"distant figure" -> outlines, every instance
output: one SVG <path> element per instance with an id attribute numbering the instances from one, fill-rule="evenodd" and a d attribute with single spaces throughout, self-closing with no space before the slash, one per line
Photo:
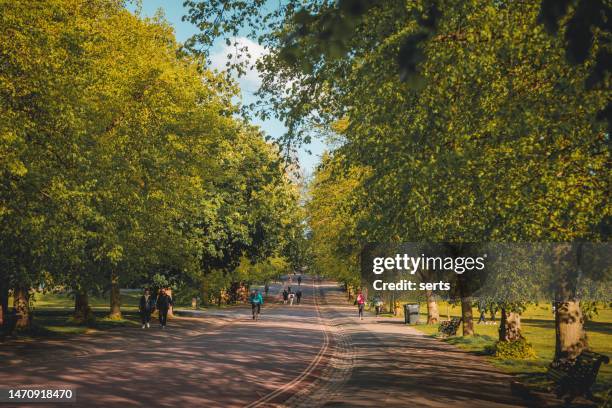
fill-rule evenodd
<path id="1" fill-rule="evenodd" d="M 298 286 L 301 286 L 302 278 L 301 274 L 300 277 L 299 275 L 297 279 L 298 281 Z"/>
<path id="2" fill-rule="evenodd" d="M 160 326 L 163 330 L 166 327 L 168 311 L 171 305 L 173 307 L 173 301 L 171 297 L 167 294 L 165 289 L 162 288 L 159 296 L 156 303 L 156 306 L 159 312 L 159 318 Z"/>
<path id="3" fill-rule="evenodd" d="M 288 293 L 287 289 L 284 289 L 282 294 L 283 298 L 283 303 L 286 304 L 288 300 Z"/>
<path id="4" fill-rule="evenodd" d="M 146 288 L 143 295 L 141 296 L 139 304 L 139 311 L 141 316 L 142 326 L 143 329 L 150 328 L 151 315 L 155 308 L 155 303 L 153 298 L 150 294 L 150 289 Z"/>
<path id="5" fill-rule="evenodd" d="M 376 315 L 377 316 L 379 316 L 381 312 L 383 304 L 383 302 L 380 296 L 378 295 L 376 295 L 373 300 L 373 303 L 375 307 Z"/>
<path id="6" fill-rule="evenodd" d="M 296 292 L 296 302 L 298 305 L 301 303 L 302 293 L 302 292 L 299 288 Z"/>
<path id="7" fill-rule="evenodd" d="M 290 287 L 289 289 L 288 296 L 290 305 L 292 306 L 295 298 L 295 294 L 292 292 L 291 291 Z"/>
<path id="8" fill-rule="evenodd" d="M 249 300 L 252 306 L 252 316 L 253 320 L 257 320 L 261 311 L 261 306 L 263 303 L 263 299 L 261 293 L 260 294 L 258 290 L 253 290 L 251 293 Z"/>
<path id="9" fill-rule="evenodd" d="M 363 320 L 363 315 L 365 304 L 366 299 L 360 289 L 357 296 L 356 303 L 358 307 L 358 311 L 360 319 Z"/>
<path id="10" fill-rule="evenodd" d="M 477 324 L 486 323 L 485 312 L 486 312 L 485 310 L 481 310 L 480 312 L 480 316 L 478 321 Z"/>
<path id="11" fill-rule="evenodd" d="M 480 316 L 478 321 L 477 324 L 486 323 L 485 312 L 486 314 L 486 305 L 484 302 L 480 301 L 479 300 L 477 307 L 480 313 Z"/>
<path id="12" fill-rule="evenodd" d="M 267 297 L 269 290 L 269 285 L 266 283 L 264 287 L 264 292 Z"/>

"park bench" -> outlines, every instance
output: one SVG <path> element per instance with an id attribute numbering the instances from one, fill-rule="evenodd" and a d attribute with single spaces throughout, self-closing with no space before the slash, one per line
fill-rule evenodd
<path id="1" fill-rule="evenodd" d="M 575 398 L 579 396 L 585 396 L 590 399 L 594 398 L 592 397 L 591 388 L 595 382 L 599 370 L 602 363 L 608 364 L 610 360 L 607 356 L 590 351 L 583 351 L 575 360 L 565 359 L 552 362 L 549 367 L 548 376 L 555 382 L 556 386 L 555 391 L 558 398 L 565 397 L 565 401 L 569 403 Z"/>
<path id="2" fill-rule="evenodd" d="M 461 318 L 457 318 L 455 317 L 450 320 L 442 321 L 439 326 L 438 328 L 438 332 L 446 336 L 452 336 L 456 335 L 457 331 L 462 320 Z"/>

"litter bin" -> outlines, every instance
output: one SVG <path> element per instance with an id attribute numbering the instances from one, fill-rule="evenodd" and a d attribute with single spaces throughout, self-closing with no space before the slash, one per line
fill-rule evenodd
<path id="1" fill-rule="evenodd" d="M 419 320 L 419 311 L 420 305 L 418 304 L 405 304 L 404 307 L 404 312 L 405 324 L 418 324 Z"/>

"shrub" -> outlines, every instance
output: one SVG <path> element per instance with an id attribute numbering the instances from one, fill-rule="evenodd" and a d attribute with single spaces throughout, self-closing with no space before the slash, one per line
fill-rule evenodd
<path id="1" fill-rule="evenodd" d="M 489 354 L 493 355 L 498 358 L 509 359 L 536 359 L 537 355 L 532 345 L 523 338 L 518 340 L 506 342 L 507 341 L 497 341 L 494 345 L 486 347 L 485 351 Z"/>

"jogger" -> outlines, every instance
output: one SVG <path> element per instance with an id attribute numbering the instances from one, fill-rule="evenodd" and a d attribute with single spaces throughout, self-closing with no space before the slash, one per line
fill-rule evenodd
<path id="1" fill-rule="evenodd" d="M 362 321 L 363 319 L 363 315 L 365 304 L 365 297 L 361 291 L 360 289 L 357 296 L 356 304 L 357 302 L 358 308 L 359 317 Z"/>

